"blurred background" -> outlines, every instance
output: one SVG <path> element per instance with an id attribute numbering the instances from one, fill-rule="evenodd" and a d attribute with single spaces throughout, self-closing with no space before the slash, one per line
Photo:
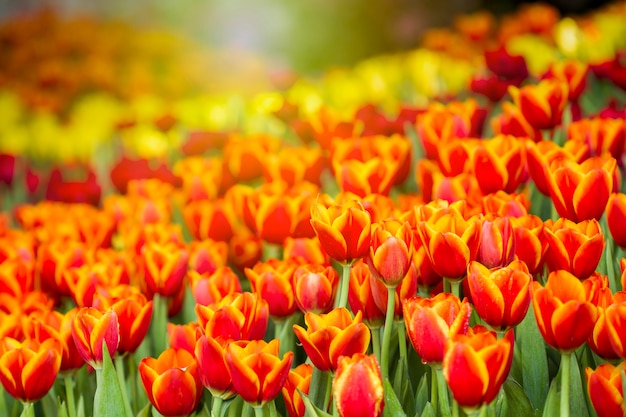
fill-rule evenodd
<path id="1" fill-rule="evenodd" d="M 299 72 L 314 73 L 335 65 L 350 65 L 369 56 L 409 49 L 417 45 L 421 35 L 427 28 L 449 26 L 456 15 L 485 9 L 499 15 L 511 12 L 523 2 L 508 0 L 270 0 L 189 0 L 184 1 L 154 0 L 133 1 L 115 0 L 88 2 L 81 0 L 0 0 L 0 20 L 47 5 L 63 14 L 71 15 L 86 14 L 118 20 L 126 20 L 140 27 L 173 30 L 212 48 L 228 50 L 241 50 L 258 54 L 278 68 L 291 68 Z M 554 0 L 546 2 L 555 6 L 564 14 L 581 13 L 600 6 L 607 1 L 577 0 Z"/>

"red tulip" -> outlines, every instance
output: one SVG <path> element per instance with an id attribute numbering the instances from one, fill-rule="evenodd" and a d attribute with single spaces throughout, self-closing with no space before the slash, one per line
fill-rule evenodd
<path id="1" fill-rule="evenodd" d="M 350 357 L 342 356 L 339 361 L 337 371 L 333 383 L 332 389 L 338 413 L 342 417 L 358 416 L 363 417 L 381 417 L 384 407 L 384 393 L 380 367 L 375 356 L 358 353 Z"/>

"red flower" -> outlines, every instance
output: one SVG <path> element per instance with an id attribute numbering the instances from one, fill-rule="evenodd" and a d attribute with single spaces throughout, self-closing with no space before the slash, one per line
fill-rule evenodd
<path id="1" fill-rule="evenodd" d="M 104 313 L 94 308 L 88 307 L 84 307 L 79 310 L 72 322 L 72 335 L 78 352 L 85 362 L 96 369 L 101 368 L 103 359 L 103 345 L 105 342 L 109 353 L 112 358 L 118 349 L 119 339 L 119 327 L 118 318 L 116 312 L 112 309 Z"/>
<path id="2" fill-rule="evenodd" d="M 381 417 L 384 407 L 384 395 L 383 384 L 379 365 L 375 356 L 358 353 L 350 357 L 344 356 L 340 358 L 332 389 L 338 413 L 342 417 L 358 416 L 363 417 Z"/>
<path id="3" fill-rule="evenodd" d="M 626 413 L 626 409 L 624 404 L 623 385 L 623 379 L 626 363 L 622 362 L 617 367 L 609 363 L 600 365 L 594 370 L 587 367 L 585 373 L 587 381 L 587 388 L 589 396 L 594 409 L 599 417 L 607 417 L 622 416 Z"/>

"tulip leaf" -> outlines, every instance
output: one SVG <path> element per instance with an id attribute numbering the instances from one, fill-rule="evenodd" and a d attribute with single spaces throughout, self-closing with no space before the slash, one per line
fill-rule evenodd
<path id="1" fill-rule="evenodd" d="M 586 395 L 583 389 L 580 369 L 578 365 L 577 356 L 573 353 L 571 354 L 570 373 L 570 407 L 571 417 L 589 417 L 586 400 L 585 399 Z"/>
<path id="2" fill-rule="evenodd" d="M 137 417 L 149 417 L 151 416 L 150 411 L 151 407 L 151 403 L 149 401 L 138 413 L 136 416 Z"/>
<path id="3" fill-rule="evenodd" d="M 103 364 L 101 369 L 96 369 L 97 383 L 96 392 L 94 398 L 94 406 L 93 417 L 132 417 L 126 415 L 124 401 L 118 377 L 107 348 L 106 343 L 103 343 Z"/>
<path id="4" fill-rule="evenodd" d="M 543 409 L 542 417 L 551 417 L 555 416 L 560 415 L 560 402 L 558 384 L 558 377 L 552 381 L 548 394 L 546 398 L 545 405 Z"/>
<path id="5" fill-rule="evenodd" d="M 521 363 L 522 373 L 522 381 L 518 381 L 523 385 L 524 390 L 534 409 L 540 409 L 545 405 L 549 384 L 548 365 L 544 341 L 537 326 L 533 309 L 531 305 L 523 321 L 518 325 L 516 342 L 519 346 L 519 359 Z"/>
<path id="6" fill-rule="evenodd" d="M 422 414 L 424 411 L 427 404 L 429 404 L 428 379 L 428 374 L 424 373 L 418 385 L 418 388 L 415 396 L 416 400 L 416 410 L 418 414 Z"/>
<path id="7" fill-rule="evenodd" d="M 503 385 L 503 389 L 505 396 L 504 407 L 506 407 L 506 413 L 499 415 L 515 417 L 517 416 L 522 417 L 530 416 L 534 414 L 534 409 L 523 388 L 513 379 L 508 378 Z"/>
<path id="8" fill-rule="evenodd" d="M 305 415 L 307 417 L 331 417 L 331 415 L 323 411 L 315 406 L 305 394 L 304 396 L 301 392 L 301 397 L 304 403 L 306 412 Z"/>
<path id="9" fill-rule="evenodd" d="M 383 417 L 407 417 L 401 405 L 391 384 L 388 379 L 385 379 L 384 384 L 384 402 Z"/>
<path id="10" fill-rule="evenodd" d="M 419 416 L 424 417 L 436 417 L 436 413 L 431 403 L 429 402 L 427 402 L 421 414 L 419 414 Z M 417 414 L 416 417 L 418 416 Z"/>

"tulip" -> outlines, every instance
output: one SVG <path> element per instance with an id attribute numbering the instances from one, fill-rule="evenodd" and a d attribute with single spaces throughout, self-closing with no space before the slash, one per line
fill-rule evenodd
<path id="1" fill-rule="evenodd" d="M 299 365 L 288 373 L 289 374 L 282 389 L 283 399 L 284 399 L 287 411 L 290 417 L 305 417 L 305 406 L 301 396 L 301 394 L 308 395 L 311 381 L 312 378 L 313 366 L 309 364 L 304 363 Z"/>
<path id="2" fill-rule="evenodd" d="M 214 336 L 209 334 L 201 336 L 196 342 L 194 352 L 198 363 L 200 378 L 203 384 L 211 393 L 214 397 L 223 400 L 228 399 L 234 396 L 235 392 L 233 388 L 231 376 L 225 360 L 226 352 L 226 348 L 232 339 L 218 335 Z M 222 406 L 218 401 L 214 406 Z"/>
<path id="3" fill-rule="evenodd" d="M 186 324 L 179 324 L 179 325 L 168 322 L 167 325 L 167 331 L 170 347 L 176 349 L 185 349 L 193 355 L 196 343 L 197 335 L 201 330 L 197 323 L 193 322 Z"/>
<path id="4" fill-rule="evenodd" d="M 211 239 L 217 241 L 228 242 L 233 235 L 237 219 L 231 203 L 223 198 L 212 201 L 202 200 L 190 202 L 183 207 L 183 215 L 185 223 L 192 234 L 197 240 L 202 240 Z"/>
<path id="5" fill-rule="evenodd" d="M 283 319 L 292 315 L 297 309 L 292 279 L 296 266 L 294 261 L 281 261 L 276 259 L 272 259 L 264 263 L 258 263 L 251 269 L 247 267 L 244 271 L 254 292 L 268 302 L 270 314 L 273 318 L 279 319 Z"/>
<path id="6" fill-rule="evenodd" d="M 333 260 L 343 263 L 351 264 L 357 260 L 366 256 L 369 250 L 371 238 L 371 224 L 370 215 L 359 202 L 354 201 L 339 205 L 334 205 L 327 208 L 318 203 L 311 207 L 311 224 L 324 250 Z"/>
<path id="7" fill-rule="evenodd" d="M 626 194 L 620 193 L 610 195 L 606 209 L 606 219 L 610 233 L 616 245 L 622 248 L 626 248 L 626 230 L 623 226 L 626 222 Z"/>
<path id="8" fill-rule="evenodd" d="M 218 269 L 227 265 L 228 255 L 228 243 L 208 239 L 201 241 L 192 241 L 189 247 L 189 269 L 200 274 L 212 274 Z"/>
<path id="9" fill-rule="evenodd" d="M 503 190 L 510 193 L 517 189 L 524 178 L 524 173 L 526 162 L 525 146 L 522 141 L 512 136 L 504 135 L 499 135 L 490 140 L 481 141 L 474 151 L 472 159 L 472 165 L 473 171 L 476 176 L 478 183 L 483 194 L 487 194 Z"/>
<path id="10" fill-rule="evenodd" d="M 547 185 L 554 205 L 559 216 L 578 222 L 583 220 L 598 219 L 603 215 L 610 195 L 614 187 L 614 178 L 616 166 L 616 160 L 611 157 L 605 158 L 592 157 L 579 164 L 572 161 L 554 161 L 550 166 Z"/>
<path id="11" fill-rule="evenodd" d="M 490 332 L 476 328 L 472 334 L 466 335 L 457 335 L 449 340 L 446 344 L 446 350 L 443 365 L 443 373 L 454 398 L 461 407 L 468 411 L 478 409 L 483 405 L 491 403 L 497 395 L 502 385 L 508 376 L 513 360 L 514 332 L 511 328 L 502 339 L 497 339 L 495 332 Z"/>
<path id="12" fill-rule="evenodd" d="M 390 158 L 374 157 L 366 161 L 361 161 L 357 159 L 349 159 L 342 161 L 335 159 L 332 161 L 336 179 L 341 190 L 345 192 L 351 192 L 362 198 L 370 194 L 377 194 L 388 195 L 397 178 L 398 172 L 400 168 L 399 161 L 390 160 Z"/>
<path id="13" fill-rule="evenodd" d="M 389 288 L 395 288 L 403 279 L 407 274 L 411 265 L 412 251 L 412 232 L 408 222 L 402 223 L 396 220 L 389 220 L 372 225 L 372 236 L 370 250 L 366 259 L 373 276 L 381 281 Z"/>
<path id="14" fill-rule="evenodd" d="M 290 351 L 285 354 L 281 360 L 279 356 L 279 340 L 275 339 L 268 343 L 262 340 L 256 341 L 242 341 L 234 342 L 228 345 L 225 359 L 232 378 L 233 388 L 244 400 L 255 407 L 259 407 L 275 398 L 281 391 L 288 377 L 294 353 Z"/>
<path id="15" fill-rule="evenodd" d="M 41 342 L 35 339 L 27 339 L 23 343 L 11 338 L 3 338 L 0 347 L 0 381 L 8 393 L 13 397 L 23 402 L 34 402 L 45 396 L 54 384 L 61 365 L 61 343 L 52 337 Z"/>
<path id="16" fill-rule="evenodd" d="M 469 263 L 476 259 L 481 237 L 481 229 L 480 220 L 473 218 L 467 220 L 462 217 L 461 213 L 454 208 L 438 210 L 428 221 L 423 221 L 418 224 L 418 231 L 424 247 L 431 261 L 434 270 L 443 277 L 452 280 L 458 280 L 464 277 Z"/>
<path id="17" fill-rule="evenodd" d="M 469 264 L 467 280 L 473 304 L 478 314 L 489 326 L 498 331 L 502 331 L 515 326 L 521 322 L 525 316 L 530 303 L 530 288 L 532 279 L 525 264 L 520 261 L 513 261 L 508 266 L 490 269 L 477 262 L 473 262 Z"/>
<path id="18" fill-rule="evenodd" d="M 371 275 L 371 271 L 364 261 L 358 261 L 352 267 L 350 273 L 350 278 L 348 300 L 350 308 L 353 312 L 360 312 L 364 323 L 371 329 L 376 329 L 382 326 L 385 315 L 385 311 L 378 306 L 374 299 L 372 289 L 372 284 L 377 281 L 370 279 Z"/>
<path id="19" fill-rule="evenodd" d="M 577 144 L 581 147 L 585 146 L 589 148 L 590 156 L 601 157 L 611 156 L 617 160 L 619 167 L 626 143 L 626 122 L 622 119 L 610 119 L 598 117 L 587 118 L 576 121 L 570 124 L 567 132 L 568 142 L 573 142 Z"/>
<path id="20" fill-rule="evenodd" d="M 318 315 L 311 313 L 305 313 L 305 322 L 307 326 L 307 330 L 298 325 L 293 326 L 294 331 L 308 356 L 315 367 L 322 371 L 336 370 L 340 356 L 351 356 L 355 353 L 365 353 L 369 346 L 371 335 L 366 325 L 362 323 L 362 316 L 359 311 L 353 319 L 348 310 L 342 307 L 333 309 L 330 313 Z"/>
<path id="21" fill-rule="evenodd" d="M 330 264 L 330 260 L 323 250 L 320 242 L 317 237 L 311 238 L 296 238 L 288 237 L 284 243 L 283 255 L 284 259 L 289 259 L 291 258 L 299 260 L 303 263 L 326 265 Z"/>
<path id="22" fill-rule="evenodd" d="M 513 229 L 515 245 L 514 255 L 526 265 L 531 275 L 535 275 L 543 270 L 543 266 L 544 256 L 548 248 L 548 244 L 544 236 L 544 223 L 540 217 L 528 214 L 517 218 L 509 218 Z"/>
<path id="23" fill-rule="evenodd" d="M 589 70 L 588 65 L 582 62 L 574 60 L 570 60 L 566 61 L 557 61 L 553 62 L 548 70 L 542 78 L 547 79 L 552 79 L 560 81 L 568 85 L 568 99 L 571 103 L 577 101 L 585 89 L 587 76 Z"/>
<path id="24" fill-rule="evenodd" d="M 564 353 L 568 353 L 576 349 L 585 342 L 591 334 L 598 315 L 596 307 L 588 301 L 584 286 L 579 279 L 566 270 L 550 272 L 545 288 L 537 282 L 533 282 L 532 293 L 532 303 L 538 327 L 547 344 Z"/>
<path id="25" fill-rule="evenodd" d="M 176 294 L 181 287 L 185 276 L 188 260 L 188 251 L 173 244 L 162 245 L 157 243 L 147 243 L 142 250 L 142 256 L 144 264 L 145 279 L 148 289 L 154 294 L 159 294 L 165 297 L 170 297 Z"/>
<path id="26" fill-rule="evenodd" d="M 242 288 L 239 278 L 235 272 L 227 266 L 223 266 L 211 273 L 200 274 L 193 270 L 188 272 L 193 296 L 197 304 L 208 305 L 217 303 L 227 295 L 241 292 Z"/>
<path id="27" fill-rule="evenodd" d="M 409 338 L 414 348 L 420 357 L 422 362 L 436 367 L 443 363 L 445 344 L 447 340 L 457 334 L 464 334 L 468 331 L 471 312 L 471 307 L 467 299 L 461 300 L 449 293 L 441 293 L 430 299 L 415 296 L 406 300 L 403 306 L 405 324 Z"/>
<path id="28" fill-rule="evenodd" d="M 156 359 L 149 357 L 142 359 L 139 365 L 139 373 L 148 398 L 157 411 L 166 417 L 187 416 L 194 412 L 198 406 L 202 396 L 202 387 L 199 376 L 197 362 L 187 350 L 168 348 Z"/>
<path id="29" fill-rule="evenodd" d="M 381 417 L 384 407 L 384 393 L 381 373 L 375 356 L 357 353 L 350 357 L 344 356 L 340 358 L 335 378 L 333 382 L 332 391 L 338 413 L 342 417 L 356 416 L 369 417 Z"/>
<path id="30" fill-rule="evenodd" d="M 117 313 L 112 309 L 104 313 L 94 308 L 88 307 L 83 307 L 77 313 L 72 322 L 72 336 L 79 354 L 85 362 L 94 368 L 99 370 L 102 366 L 103 356 L 103 344 L 106 344 L 109 353 L 112 358 L 118 348 L 120 338 L 119 333 L 119 326 Z"/>
<path id="31" fill-rule="evenodd" d="M 509 92 L 514 102 L 530 125 L 538 129 L 551 129 L 559 125 L 568 99 L 568 87 L 566 83 L 556 80 L 543 80 L 536 84 L 518 88 L 514 86 L 509 86 Z"/>
<path id="32" fill-rule="evenodd" d="M 330 266 L 324 266 L 317 264 L 306 264 L 299 267 L 294 271 L 293 278 L 293 284 L 296 304 L 303 313 L 312 312 L 316 314 L 326 313 L 330 311 L 335 297 L 339 277 L 336 271 Z"/>
<path id="33" fill-rule="evenodd" d="M 478 251 L 477 260 L 479 262 L 488 268 L 493 268 L 499 266 L 503 267 L 513 261 L 515 250 L 515 239 L 510 218 L 511 217 L 496 217 L 492 220 L 483 220 L 482 225 L 481 240 Z"/>
<path id="34" fill-rule="evenodd" d="M 609 363 L 601 364 L 594 370 L 588 367 L 586 368 L 585 373 L 587 381 L 587 391 L 592 404 L 595 411 L 599 417 L 607 417 L 622 416 L 626 414 L 626 409 L 624 404 L 623 387 L 623 379 L 625 363 L 623 362 L 616 366 Z"/>
<path id="35" fill-rule="evenodd" d="M 590 276 L 598 266 L 604 249 L 604 238 L 599 224 L 595 219 L 583 221 L 577 223 L 560 217 L 556 222 L 546 221 L 544 231 L 544 236 L 549 245 L 546 255 L 546 261 L 549 271 L 566 270 L 582 280 Z"/>
<path id="36" fill-rule="evenodd" d="M 144 339 L 148 332 L 151 320 L 153 308 L 153 301 L 147 301 L 145 297 L 141 293 L 136 293 L 125 298 L 121 298 L 113 303 L 110 308 L 117 314 L 119 325 L 119 341 L 118 352 L 121 354 L 135 352 Z"/>

